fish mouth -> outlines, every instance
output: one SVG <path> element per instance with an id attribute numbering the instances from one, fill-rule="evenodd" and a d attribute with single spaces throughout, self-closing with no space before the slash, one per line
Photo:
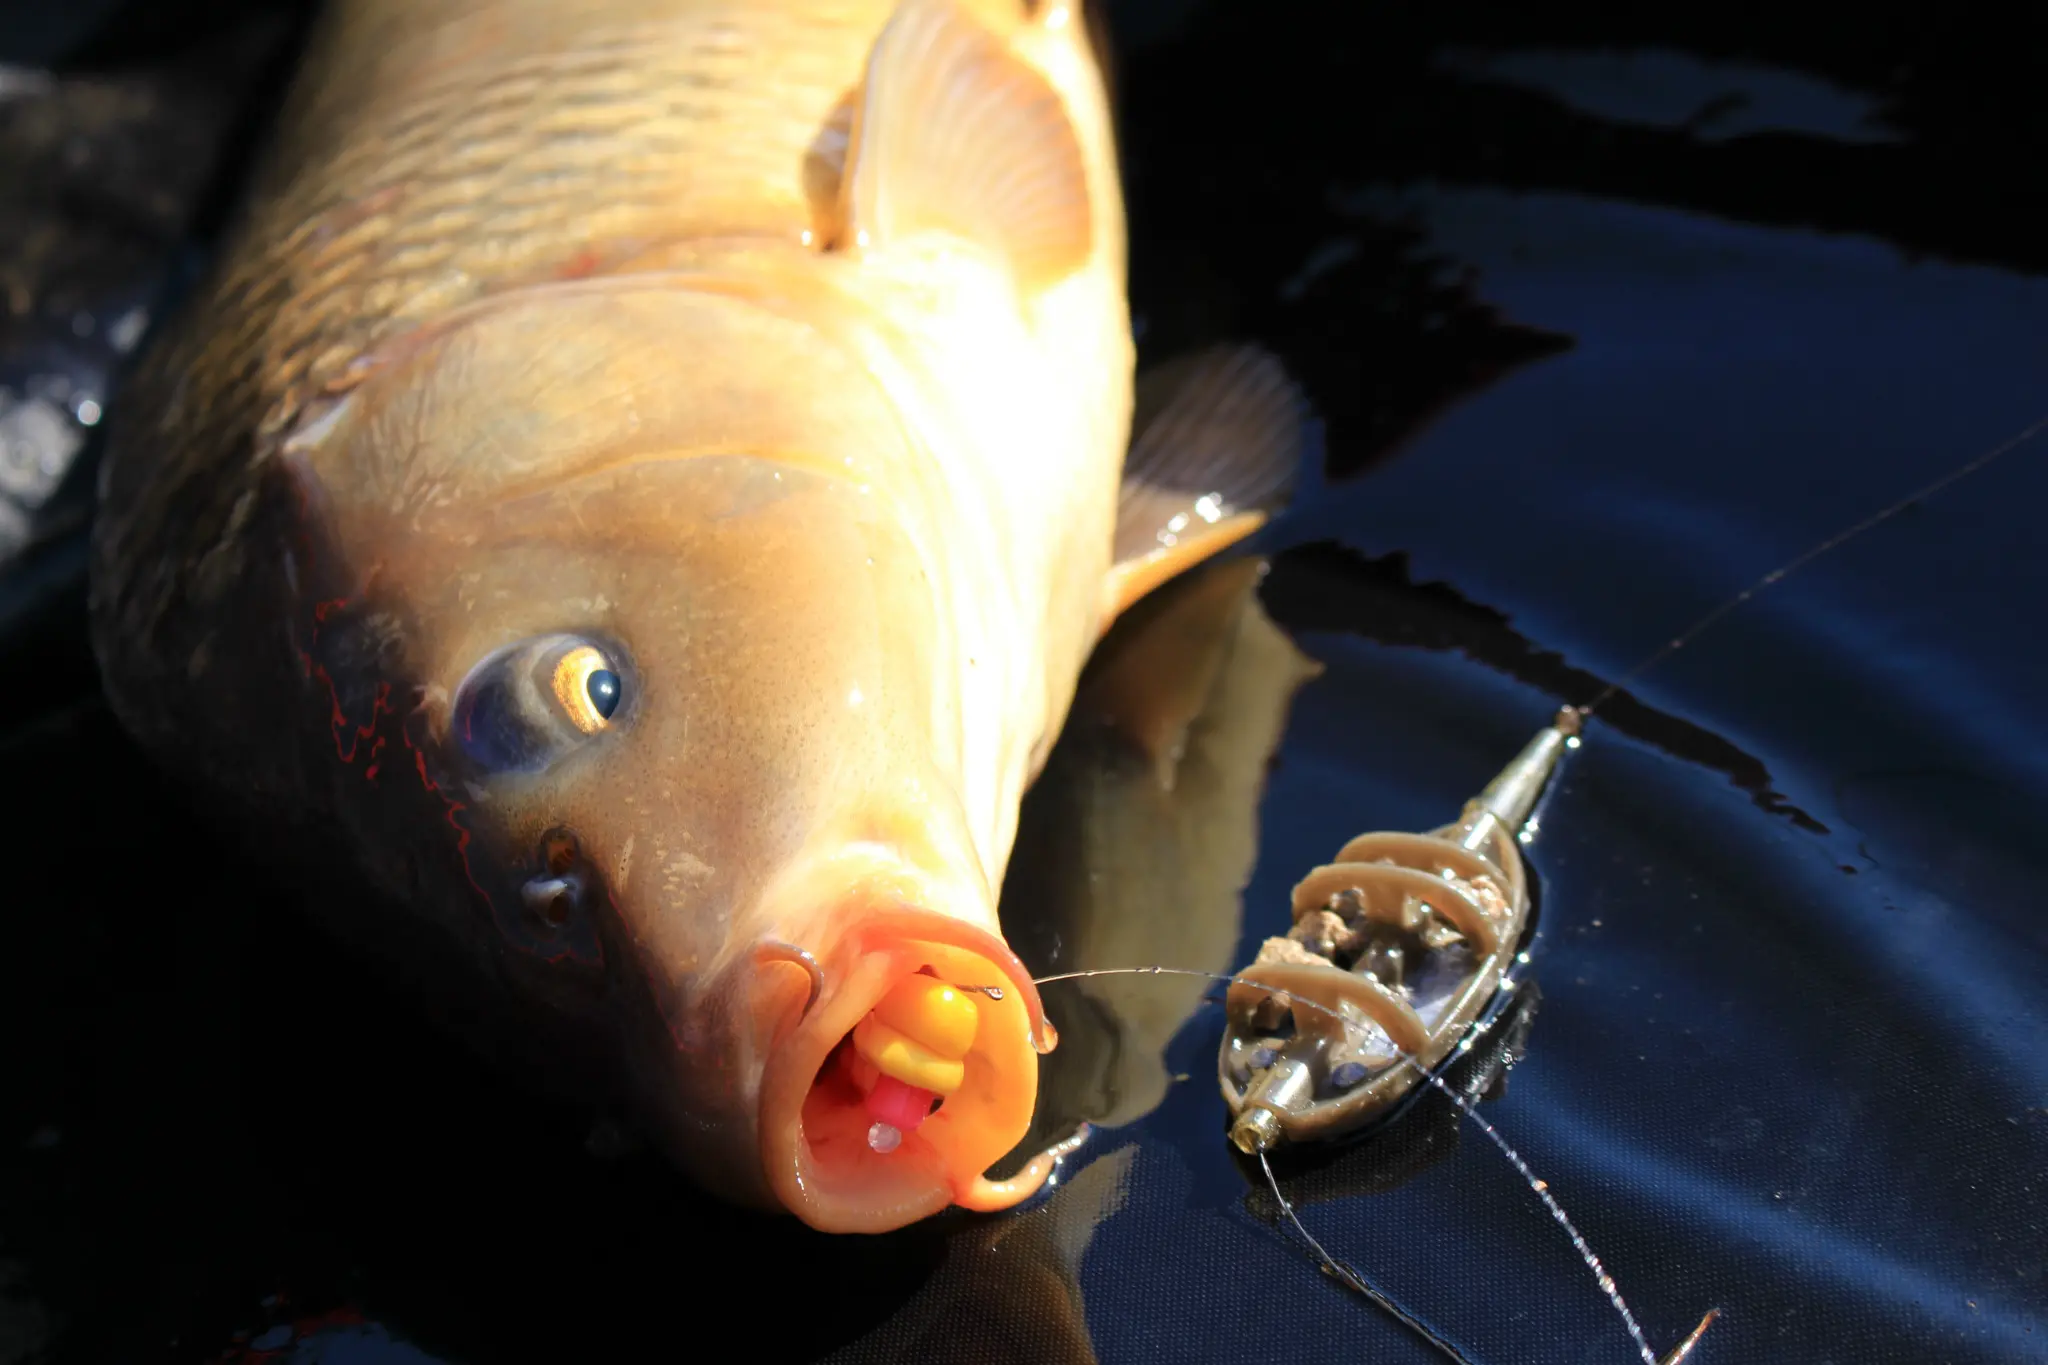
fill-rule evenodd
<path id="1" fill-rule="evenodd" d="M 1050 1050 L 1053 1036 L 1027 969 L 999 936 L 957 917 L 910 907 L 885 907 L 863 916 L 846 929 L 812 979 L 813 998 L 769 1053 L 760 1091 L 760 1153 L 769 1186 L 780 1203 L 815 1229 L 837 1233 L 881 1233 L 905 1226 L 956 1204 L 979 1210 L 1002 1209 L 1029 1197 L 1043 1182 L 1050 1163 L 1034 1163 L 1010 1181 L 990 1181 L 984 1173 L 1023 1139 L 1035 1109 L 1039 1053 Z M 856 1028 L 903 982 L 923 975 L 972 1000 L 978 1025 L 962 1063 L 962 1079 L 927 1116 L 880 1142 L 872 1136 L 878 1125 L 854 1066 Z"/>

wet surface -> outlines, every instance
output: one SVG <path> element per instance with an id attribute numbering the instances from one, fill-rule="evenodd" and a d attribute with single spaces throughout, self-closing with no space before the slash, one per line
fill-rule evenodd
<path id="1" fill-rule="evenodd" d="M 0 688 L 34 708 L 59 707 L 96 688 L 96 672 L 78 624 L 83 608 L 84 531 L 92 506 L 94 465 L 118 375 L 158 319 L 203 266 L 203 243 L 231 197 L 254 133 L 248 118 L 277 84 L 277 60 L 294 29 L 289 16 L 251 11 L 221 24 L 190 23 L 174 46 L 121 47 L 104 27 L 115 6 L 103 2 L 0 18 L 0 224 L 0 639 Z M 43 64 L 69 50 L 75 59 L 54 71 Z"/>
<path id="2" fill-rule="evenodd" d="M 1186 717 L 1172 792 L 1124 728 L 1134 690 L 1091 690 L 1030 807 L 1004 913 L 1018 946 L 1047 970 L 1152 962 L 1228 970 L 1287 923 L 1287 887 L 1355 832 L 1439 825 L 1564 701 L 1582 701 L 1752 578 L 2048 413 L 2048 225 L 2013 190 L 2042 160 L 2038 53 L 1935 13 L 1891 31 L 1726 7 L 1603 26 L 1592 7 L 1535 20 L 1472 11 L 1454 33 L 1367 25 L 1340 41 L 1316 10 L 1118 6 L 1136 297 L 1149 359 L 1225 335 L 1266 340 L 1301 374 L 1326 421 L 1326 474 L 1267 536 L 1263 611 L 1220 589 L 1194 636 L 1126 637 L 1140 675 L 1207 684 L 1136 691 L 1149 713 Z M 237 872 L 84 692 L 62 570 L 0 659 L 1 755 L 19 802 L 0 1009 L 0 1361 L 527 1361 L 681 1354 L 737 1327 L 764 1360 L 1429 1360 L 1420 1342 L 1321 1274 L 1227 1145 L 1212 1074 L 1221 1013 L 1189 982 L 1141 977 L 1046 990 L 1066 1042 L 1048 1065 L 1042 1132 L 1102 1123 L 1047 1203 L 1006 1219 L 947 1218 L 882 1239 L 828 1239 L 712 1206 L 578 1112 L 538 1105 L 426 1030 L 413 1006 L 298 923 L 291 890 Z M 2048 452 L 2026 449 L 1773 589 L 1612 702 L 1545 807 L 1530 859 L 1543 893 L 1535 1010 L 1506 1083 L 1487 1054 L 1458 1079 L 1570 1210 L 1661 1347 L 1723 1308 L 1694 1361 L 2024 1361 L 2048 1358 L 2048 931 L 2039 910 L 2048 861 L 2048 658 L 2034 630 L 2048 569 L 2035 544 Z M 1281 1163 L 1312 1231 L 1477 1361 L 1627 1361 L 1632 1347 L 1562 1234 L 1483 1137 L 1432 1095 L 1366 1142 Z M 84 281 L 111 302 L 175 276 L 179 233 L 152 227 L 154 248 Z M 156 69 L 161 55 L 135 38 L 101 48 L 104 70 Z M 151 136 L 224 137 L 189 110 L 146 125 Z M 258 6 L 200 5 L 210 37 L 246 22 Z M 41 64 L 66 50 L 40 29 L 5 53 Z"/>

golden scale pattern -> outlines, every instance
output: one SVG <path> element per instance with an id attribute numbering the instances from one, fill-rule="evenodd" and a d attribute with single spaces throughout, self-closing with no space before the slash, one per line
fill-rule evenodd
<path id="1" fill-rule="evenodd" d="M 309 399 L 350 382 L 352 368 L 382 342 L 502 288 L 602 270 L 609 259 L 695 233 L 797 233 L 809 220 L 800 180 L 802 152 L 821 120 L 792 111 L 786 85 L 747 80 L 751 43 L 729 29 L 707 28 L 682 47 L 671 30 L 639 27 L 592 39 L 575 52 L 522 58 L 490 71 L 460 71 L 328 162 L 301 173 L 250 224 L 234 266 L 221 278 L 205 311 L 215 322 L 187 369 L 221 384 L 196 418 L 202 427 L 260 422 L 259 435 L 285 429 Z M 844 44 L 811 47 L 813 58 L 839 59 Z M 786 68 L 794 89 L 805 89 L 805 67 Z"/>
<path id="2" fill-rule="evenodd" d="M 454 60 L 405 72 L 409 47 L 387 56 L 375 34 L 306 76 L 247 218 L 168 345 L 155 347 L 132 383 L 126 408 L 155 423 L 115 437 L 148 446 L 126 462 L 102 532 L 101 561 L 126 567 L 102 589 L 118 591 L 119 647 L 175 668 L 206 639 L 204 604 L 245 569 L 239 536 L 262 460 L 311 399 L 346 387 L 379 346 L 491 293 L 610 269 L 639 253 L 698 235 L 794 235 L 812 224 L 803 161 L 836 105 L 853 89 L 872 33 L 875 6 L 865 0 L 828 1 L 798 16 L 777 7 L 574 31 L 573 40 L 493 62 Z M 763 82 L 756 55 L 765 47 L 777 51 L 776 80 Z M 443 53 L 459 45 L 448 34 L 406 36 Z M 403 85 L 407 93 L 381 102 L 361 92 Z M 139 498 L 144 478 L 164 485 Z"/>

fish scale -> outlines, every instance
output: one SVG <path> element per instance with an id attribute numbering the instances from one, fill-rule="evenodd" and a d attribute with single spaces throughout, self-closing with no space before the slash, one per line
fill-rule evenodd
<path id="1" fill-rule="evenodd" d="M 394 105 L 341 91 L 399 81 L 379 65 L 380 30 L 407 23 L 422 6 L 391 0 L 338 9 L 324 42 L 326 80 L 300 92 L 286 115 L 268 186 L 260 180 L 219 274 L 171 345 L 155 347 L 135 381 L 131 411 L 163 410 L 153 438 L 179 450 L 245 449 L 258 460 L 269 452 L 259 437 L 287 430 L 312 398 L 347 382 L 351 368 L 382 342 L 499 290 L 588 266 L 594 243 L 681 239 L 704 231 L 796 233 L 811 219 L 800 190 L 773 191 L 819 126 L 777 93 L 814 83 L 826 108 L 855 83 L 880 4 L 746 10 L 736 19 L 686 5 L 679 21 L 611 28 L 575 22 L 589 7 L 563 8 L 529 39 L 536 50 L 500 52 L 484 63 L 453 67 Z M 239 564 L 229 492 L 199 487 L 212 471 L 201 463 L 179 499 L 176 528 L 142 520 L 109 533 L 157 544 L 167 539 Z M 582 97 L 611 116 L 606 128 L 548 134 L 543 100 Z M 767 91 L 744 79 L 750 54 L 740 35 L 774 26 L 779 80 Z M 158 627 L 184 594 L 160 575 L 140 575 L 133 614 Z M 309 136 L 323 105 L 346 103 L 348 135 Z M 172 653 L 197 647 L 190 637 L 164 643 Z M 745 137 L 726 136 L 722 124 L 743 125 Z M 176 403 L 147 396 L 174 388 Z M 481 16 L 500 6 L 460 6 Z M 717 90 L 727 105 L 700 97 Z"/>
<path id="2" fill-rule="evenodd" d="M 616 36 L 582 30 L 566 53 L 524 57 L 479 72 L 466 70 L 413 94 L 403 112 L 370 119 L 353 140 L 299 170 L 289 186 L 242 234 L 256 252 L 220 283 L 212 307 L 258 322 L 251 330 L 218 332 L 190 363 L 200 374 L 243 373 L 234 355 L 257 346 L 266 354 L 258 391 L 223 394 L 232 408 L 246 401 L 288 424 L 307 397 L 336 383 L 354 360 L 388 337 L 502 288 L 575 268 L 595 243 L 672 240 L 705 233 L 797 233 L 810 221 L 810 209 L 792 184 L 780 197 L 760 195 L 810 145 L 819 120 L 791 115 L 783 87 L 846 89 L 857 81 L 863 38 L 857 30 L 835 32 L 828 7 L 813 18 L 787 20 L 809 36 L 802 46 L 777 48 L 788 73 L 768 89 L 741 80 L 745 52 L 720 44 L 663 42 L 664 29 L 646 25 Z M 744 125 L 744 139 L 720 136 L 724 124 Z M 822 65 L 836 76 L 809 80 Z"/>
<path id="3" fill-rule="evenodd" d="M 1121 200 L 1106 102 L 1087 31 L 1062 4 L 691 0 L 339 0 L 320 30 L 220 271 L 149 359 L 114 424 L 93 556 L 93 635 L 116 714 L 147 749 L 205 793 L 221 825 L 303 878 L 307 905 L 425 992 L 443 1022 L 543 1078 L 629 1104 L 682 1168 L 728 1198 L 789 1209 L 825 1231 L 884 1231 L 954 1204 L 995 1210 L 1030 1195 L 1054 1158 L 999 1181 L 986 1174 L 1027 1132 L 1049 1027 L 995 911 L 1022 798 L 1102 627 L 1165 577 L 1240 540 L 1283 493 L 1299 453 L 1299 397 L 1277 364 L 1232 350 L 1197 359 L 1128 459 L 1133 387 Z M 938 1109 L 918 1121 L 830 1060 L 901 983 L 917 974 L 991 993 Z M 660 871 L 632 876 L 633 849 L 654 849 Z"/>

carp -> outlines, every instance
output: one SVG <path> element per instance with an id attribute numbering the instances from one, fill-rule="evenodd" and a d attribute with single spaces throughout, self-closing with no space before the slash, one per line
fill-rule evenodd
<path id="1" fill-rule="evenodd" d="M 92 558 L 93 641 L 122 725 L 266 855 L 301 870 L 327 922 L 389 965 L 446 1024 L 497 1047 L 503 1019 L 546 1074 L 619 1091 L 684 1170 L 726 1199 L 788 1210 L 823 1231 L 882 1232 L 957 1205 L 1001 1209 L 1039 1187 L 1049 1159 L 997 1181 L 985 1173 L 1028 1132 L 1048 1030 L 1031 976 L 1002 937 L 995 912 L 1024 792 L 1058 734 L 1084 660 L 1111 620 L 1156 584 L 1247 536 L 1285 493 L 1299 455 L 1300 396 L 1270 357 L 1228 348 L 1188 358 L 1135 397 L 1121 197 L 1109 103 L 1089 23 L 1065 0 L 339 0 L 318 25 L 244 210 L 209 279 L 134 377 L 114 415 Z"/>

